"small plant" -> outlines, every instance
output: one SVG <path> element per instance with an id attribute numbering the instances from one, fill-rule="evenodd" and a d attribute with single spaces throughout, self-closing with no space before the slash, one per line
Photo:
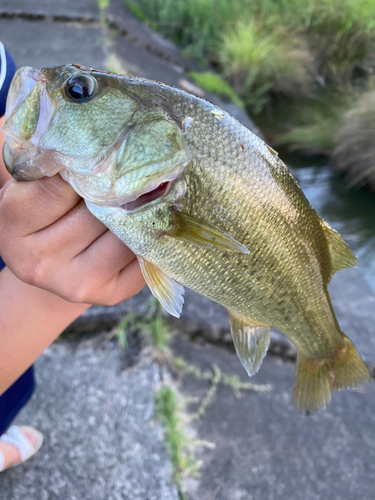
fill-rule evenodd
<path id="1" fill-rule="evenodd" d="M 106 8 L 109 6 L 110 0 L 97 0 L 98 2 L 99 14 L 100 22 L 103 26 L 106 24 L 105 13 L 104 13 Z"/>
<path id="2" fill-rule="evenodd" d="M 183 431 L 181 425 L 181 420 L 179 417 L 179 411 L 178 404 L 175 392 L 169 386 L 163 386 L 156 394 L 156 410 L 165 429 L 165 442 L 172 462 L 174 479 L 177 486 L 180 500 L 185 500 L 185 495 L 183 492 L 181 483 L 183 477 L 188 471 L 193 469 L 193 462 L 187 451 L 188 436 Z"/>
<path id="3" fill-rule="evenodd" d="M 172 356 L 169 346 L 173 333 L 163 317 L 162 313 L 163 309 L 159 302 L 156 298 L 152 297 L 148 303 L 148 309 L 146 314 L 142 315 L 138 313 L 130 313 L 124 318 L 116 329 L 116 333 L 120 347 L 125 349 L 127 345 L 127 335 L 131 335 L 136 333 L 140 333 L 149 339 L 153 357 L 162 362 L 170 360 Z"/>
<path id="4" fill-rule="evenodd" d="M 133 2 L 127 1 L 125 1 L 124 4 L 128 10 L 134 14 L 140 21 L 144 22 L 148 19 L 147 18 L 145 14 L 139 5 Z"/>
<path id="5" fill-rule="evenodd" d="M 207 408 L 214 399 L 219 384 L 222 384 L 232 389 L 236 397 L 241 397 L 241 390 L 248 390 L 258 392 L 267 392 L 271 390 L 271 385 L 262 385 L 250 382 L 242 382 L 236 374 L 229 374 L 222 371 L 217 365 L 213 365 L 212 369 L 210 370 L 203 371 L 193 364 L 188 363 L 181 357 L 174 358 L 174 365 L 177 370 L 184 375 L 193 375 L 196 379 L 209 381 L 211 384 L 205 395 L 202 399 L 196 411 L 188 416 L 188 421 L 190 422 L 199 418 L 205 414 Z"/>
<path id="6" fill-rule="evenodd" d="M 116 330 L 116 334 L 118 342 L 118 343 L 121 349 L 124 350 L 128 347 L 128 343 L 127 339 L 126 330 L 128 327 L 130 321 L 130 317 L 128 316 L 121 321 Z"/>
<path id="7" fill-rule="evenodd" d="M 172 356 L 169 346 L 173 336 L 173 333 L 164 319 L 162 315 L 163 308 L 160 303 L 156 298 L 152 298 L 149 303 L 150 305 L 149 310 L 145 317 L 145 323 L 144 332 L 149 336 L 154 356 L 160 361 L 170 360 Z"/>
<path id="8" fill-rule="evenodd" d="M 243 109 L 244 104 L 234 91 L 233 89 L 223 78 L 216 74 L 211 72 L 189 72 L 188 74 L 193 81 L 199 86 L 206 90 L 217 94 L 223 97 L 228 99 L 236 104 Z"/>

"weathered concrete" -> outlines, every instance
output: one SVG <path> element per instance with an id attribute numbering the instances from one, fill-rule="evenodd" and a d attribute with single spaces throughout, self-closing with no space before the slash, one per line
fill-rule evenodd
<path id="1" fill-rule="evenodd" d="M 103 32 L 98 28 L 83 26 L 78 27 L 67 23 L 59 23 L 48 20 L 39 22 L 16 19 L 0 19 L 0 38 L 14 58 L 17 66 L 27 65 L 39 68 L 46 66 L 53 66 L 71 63 L 76 63 L 102 69 L 106 69 L 106 52 Z"/>
<path id="2" fill-rule="evenodd" d="M 124 37 L 135 46 L 144 49 L 154 55 L 160 60 L 164 60 L 179 67 L 181 72 L 185 69 L 195 69 L 196 65 L 190 60 L 183 56 L 175 44 L 151 30 L 148 26 L 141 22 L 126 8 L 124 0 L 111 0 L 108 7 L 105 10 L 105 14 L 106 20 L 110 23 L 110 27 L 116 31 L 120 32 L 122 37 Z"/>
<path id="3" fill-rule="evenodd" d="M 267 357 L 257 375 L 250 380 L 255 382 L 272 384 L 272 390 L 266 393 L 242 392 L 242 397 L 238 400 L 229 388 L 219 387 L 218 392 L 203 418 L 195 422 L 194 426 L 200 438 L 214 444 L 216 448 L 203 450 L 198 458 L 203 461 L 198 480 L 188 480 L 187 487 L 189 500 L 213 499 L 218 500 L 320 500 L 325 497 L 334 500 L 372 500 L 374 496 L 375 464 L 375 387 L 373 383 L 365 394 L 344 391 L 335 395 L 327 410 L 309 417 L 299 417 L 291 402 L 294 368 L 292 364 L 284 364 L 276 358 Z M 181 339 L 176 339 L 175 352 L 203 369 L 209 369 L 215 362 L 222 370 L 237 374 L 244 380 L 249 380 L 235 355 L 210 345 L 196 345 Z M 182 382 L 182 390 L 186 396 L 202 397 L 207 389 L 207 384 L 189 376 Z"/>
<path id="4" fill-rule="evenodd" d="M 0 0 L 0 16 L 16 16 L 28 18 L 60 17 L 66 19 L 70 18 L 84 20 L 99 20 L 98 0 L 10 0 Z"/>
<path id="5" fill-rule="evenodd" d="M 171 466 L 164 447 L 162 428 L 154 419 L 154 390 L 160 380 L 157 366 L 145 359 L 128 370 L 124 355 L 114 343 L 98 345 L 101 336 L 85 342 L 56 344 L 49 348 L 36 364 L 37 384 L 38 388 L 31 401 L 19 415 L 16 422 L 35 426 L 43 432 L 45 439 L 42 449 L 34 458 L 21 466 L 7 471 L 1 474 L 0 500 L 104 500 L 177 500 L 177 492 L 172 479 Z"/>

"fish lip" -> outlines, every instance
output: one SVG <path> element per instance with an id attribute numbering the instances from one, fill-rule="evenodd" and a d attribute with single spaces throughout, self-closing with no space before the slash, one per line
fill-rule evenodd
<path id="1" fill-rule="evenodd" d="M 81 182 L 81 180 L 77 178 L 67 165 L 64 165 L 64 169 L 60 172 L 65 180 L 72 185 L 73 189 L 84 199 L 100 207 L 119 208 L 125 212 L 127 211 L 127 204 L 134 202 L 144 195 L 157 189 L 162 183 L 169 183 L 168 193 L 171 187 L 180 179 L 184 169 L 184 166 L 179 166 L 177 169 L 162 176 L 137 191 L 117 193 L 113 191 L 105 196 L 91 192 L 86 185 L 86 179 L 92 176 L 85 176 L 85 182 Z M 132 207 L 132 211 L 137 209 Z M 112 182 L 116 182 L 113 178 Z"/>
<path id="2" fill-rule="evenodd" d="M 38 82 L 44 78 L 40 70 L 34 68 L 32 67 L 25 66 L 18 68 L 13 78 L 8 94 L 6 106 L 5 120 L 7 120 L 20 104 L 31 92 Z"/>
<path id="3" fill-rule="evenodd" d="M 41 71 L 31 67 L 21 67 L 17 71 L 13 79 L 8 95 L 7 105 L 5 117 L 6 119 L 3 129 L 5 138 L 3 150 L 3 156 L 5 165 L 9 173 L 18 181 L 26 181 L 38 179 L 46 175 L 50 176 L 50 169 L 44 167 L 43 161 L 38 161 L 42 155 L 38 149 L 39 140 L 47 130 L 56 110 L 56 105 L 49 96 L 46 87 L 47 81 Z M 38 92 L 39 106 L 39 114 L 34 131 L 31 137 L 25 138 L 19 132 L 13 125 L 13 117 L 24 101 L 37 86 L 39 86 Z"/>
<path id="4" fill-rule="evenodd" d="M 31 174 L 29 168 L 25 163 L 21 163 L 12 168 L 12 172 L 8 170 L 9 172 L 16 181 L 31 181 L 36 179 L 35 175 Z"/>
<path id="5" fill-rule="evenodd" d="M 173 181 L 162 181 L 156 188 L 150 191 L 145 192 L 141 194 L 134 200 L 120 205 L 120 208 L 127 213 L 131 213 L 144 208 L 153 202 L 161 199 L 170 192 Z"/>

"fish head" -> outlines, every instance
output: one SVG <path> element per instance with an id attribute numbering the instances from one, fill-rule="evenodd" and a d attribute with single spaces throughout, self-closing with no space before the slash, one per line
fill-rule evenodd
<path id="1" fill-rule="evenodd" d="M 3 156 L 6 167 L 16 180 L 32 180 L 60 173 L 84 199 L 102 206 L 119 206 L 135 202 L 141 197 L 158 190 L 162 193 L 171 182 L 178 177 L 190 160 L 191 156 L 179 125 L 168 110 L 165 97 L 160 98 L 163 88 L 155 82 L 112 74 L 77 65 L 67 65 L 38 70 L 30 67 L 22 67 L 18 69 L 12 82 L 7 100 L 6 121 L 3 130 L 5 137 Z"/>

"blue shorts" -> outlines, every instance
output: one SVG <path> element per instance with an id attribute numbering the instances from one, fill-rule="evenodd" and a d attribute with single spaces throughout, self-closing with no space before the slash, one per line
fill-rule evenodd
<path id="1" fill-rule="evenodd" d="M 7 428 L 12 420 L 29 399 L 34 389 L 35 383 L 34 378 L 33 367 L 30 367 L 0 398 L 0 436 Z M 0 116 L 4 115 L 5 109 L 6 98 L 10 84 L 15 71 L 15 64 L 0 42 Z M 0 271 L 5 266 L 0 256 Z"/>

